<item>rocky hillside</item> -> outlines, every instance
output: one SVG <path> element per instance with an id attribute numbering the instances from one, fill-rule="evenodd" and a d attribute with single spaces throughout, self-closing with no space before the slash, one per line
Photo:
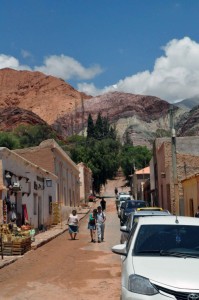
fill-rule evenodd
<path id="1" fill-rule="evenodd" d="M 110 123 L 115 126 L 119 137 L 123 141 L 127 137 L 133 141 L 134 145 L 146 145 L 150 148 L 157 133 L 160 134 L 169 131 L 169 103 L 156 97 L 130 94 L 117 92 L 109 93 L 96 97 L 91 97 L 79 92 L 61 79 L 51 76 L 47 76 L 39 72 L 23 71 L 18 71 L 6 68 L 0 70 L 0 108 L 1 112 L 0 123 L 0 130 L 9 130 L 21 124 L 47 124 L 53 127 L 57 131 L 59 135 L 66 136 L 73 134 L 86 133 L 86 128 L 89 112 L 95 121 L 99 112 L 104 116 L 108 117 Z M 175 112 L 175 122 L 178 127 L 179 134 L 184 135 L 191 131 L 191 127 L 196 119 L 196 113 L 184 113 L 188 110 L 174 106 Z"/>
<path id="2" fill-rule="evenodd" d="M 198 105 L 188 112 L 186 113 L 181 117 L 180 122 L 177 123 L 177 134 L 180 136 L 194 136 L 194 135 L 198 136 L 199 134 L 199 105 Z"/>
<path id="3" fill-rule="evenodd" d="M 46 125 L 48 124 L 37 115 L 28 110 L 23 109 L 16 107 L 8 107 L 6 108 L 0 109 L 0 131 L 9 131 L 16 128 L 19 124 L 28 125 Z"/>
<path id="4" fill-rule="evenodd" d="M 112 92 L 96 97 L 91 98 L 84 102 L 84 106 L 79 105 L 73 113 L 67 114 L 56 121 L 54 125 L 57 128 L 61 128 L 61 130 L 65 135 L 69 135 L 73 133 L 78 133 L 85 129 L 86 123 L 89 113 L 90 113 L 95 121 L 99 112 L 101 112 L 102 116 L 107 116 L 112 125 L 116 126 L 117 132 L 121 140 L 124 140 L 127 136 L 133 141 L 134 145 L 146 145 L 150 148 L 158 130 L 169 131 L 169 110 L 170 104 L 167 102 L 156 97 L 138 95 L 116 92 Z M 184 112 L 182 109 L 175 107 L 175 115 L 177 120 Z"/>
<path id="5" fill-rule="evenodd" d="M 55 122 L 56 119 L 67 112 L 69 113 L 74 110 L 77 105 L 85 98 L 89 98 L 89 97 L 77 91 L 63 80 L 51 76 L 47 76 L 40 72 L 22 71 L 18 71 L 8 68 L 0 69 L 0 108 L 17 107 L 31 111 L 36 114 L 42 119 L 50 125 Z"/>

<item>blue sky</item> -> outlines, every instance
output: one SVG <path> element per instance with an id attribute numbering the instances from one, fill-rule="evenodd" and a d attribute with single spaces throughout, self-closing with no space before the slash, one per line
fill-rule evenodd
<path id="1" fill-rule="evenodd" d="M 199 0 L 193 0 L 78 0 L 0 0 L 0 68 L 10 67 L 19 70 L 27 69 L 33 71 L 37 70 L 63 79 L 77 89 L 92 95 L 96 95 L 111 91 L 118 91 L 157 96 L 170 102 L 199 95 Z"/>

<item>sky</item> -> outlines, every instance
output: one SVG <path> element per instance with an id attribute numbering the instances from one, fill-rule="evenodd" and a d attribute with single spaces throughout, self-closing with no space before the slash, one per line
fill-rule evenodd
<path id="1" fill-rule="evenodd" d="M 40 71 L 46 74 L 61 78 L 78 90 L 94 96 L 113 91 L 156 96 L 171 103 L 184 99 L 199 96 L 199 0 L 33 0 L 0 0 L 0 69 L 8 67 L 18 70 Z"/>

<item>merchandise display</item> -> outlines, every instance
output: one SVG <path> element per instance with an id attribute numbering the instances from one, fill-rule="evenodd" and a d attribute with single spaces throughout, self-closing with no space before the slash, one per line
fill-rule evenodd
<path id="1" fill-rule="evenodd" d="M 15 224 L 1 224 L 0 227 L 1 241 L 0 254 L 7 255 L 23 255 L 23 254 L 31 249 L 31 231 L 32 229 L 30 225 L 25 225 L 20 228 Z"/>

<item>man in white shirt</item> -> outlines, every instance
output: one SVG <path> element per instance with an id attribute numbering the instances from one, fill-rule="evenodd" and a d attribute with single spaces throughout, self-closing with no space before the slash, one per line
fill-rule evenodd
<path id="1" fill-rule="evenodd" d="M 97 230 L 98 238 L 98 243 L 102 242 L 104 239 L 104 233 L 105 225 L 106 217 L 104 212 L 102 212 L 102 210 L 101 206 L 98 206 L 97 210 L 96 221 Z"/>

